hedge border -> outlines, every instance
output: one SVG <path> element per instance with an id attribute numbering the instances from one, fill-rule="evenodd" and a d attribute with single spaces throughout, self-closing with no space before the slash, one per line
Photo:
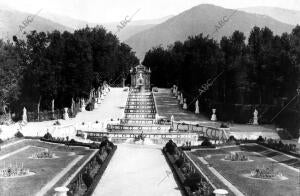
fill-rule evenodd
<path id="1" fill-rule="evenodd" d="M 176 175 L 173 176 L 175 176 L 175 180 L 180 187 L 181 192 L 183 195 L 184 196 L 188 196 L 189 194 L 187 190 L 186 191 L 186 187 L 188 190 L 189 188 L 184 186 L 184 176 L 182 174 L 175 165 L 170 159 L 170 155 L 165 151 L 165 148 L 164 148 L 161 150 L 164 156 L 167 161 L 168 164 L 171 169 L 172 173 Z"/>
<path id="2" fill-rule="evenodd" d="M 110 162 L 110 161 L 114 154 L 117 149 L 117 145 L 114 145 L 113 149 L 111 151 L 104 161 L 97 173 L 96 176 L 95 176 L 92 184 L 84 194 L 84 196 L 91 196 L 93 193 L 98 184 L 102 177 L 107 167 Z"/>

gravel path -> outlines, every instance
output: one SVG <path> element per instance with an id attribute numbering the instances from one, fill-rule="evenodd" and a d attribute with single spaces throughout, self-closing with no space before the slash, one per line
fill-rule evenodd
<path id="1" fill-rule="evenodd" d="M 181 193 L 177 186 L 170 169 L 161 151 L 160 147 L 152 146 L 121 144 L 118 148 L 94 192 L 93 196 L 169 196 L 181 195 Z"/>

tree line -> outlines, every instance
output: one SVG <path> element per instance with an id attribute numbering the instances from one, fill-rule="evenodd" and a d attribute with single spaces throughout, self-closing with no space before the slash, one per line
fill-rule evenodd
<path id="1" fill-rule="evenodd" d="M 284 33 L 281 35 L 274 35 L 272 31 L 267 27 L 261 28 L 255 26 L 251 31 L 248 40 L 242 32 L 236 31 L 229 37 L 224 37 L 218 42 L 208 36 L 199 35 L 189 37 L 183 42 L 178 41 L 164 49 L 162 46 L 155 47 L 147 52 L 144 59 L 143 64 L 151 68 L 152 72 L 151 81 L 155 86 L 162 86 L 170 88 L 173 84 L 177 85 L 187 99 L 189 104 L 197 97 L 201 103 L 209 104 L 212 107 L 217 104 L 264 105 L 262 104 L 275 105 L 285 104 L 297 94 L 297 90 L 300 86 L 300 26 L 296 26 L 291 33 Z M 296 108 L 299 115 L 300 110 L 298 97 L 298 102 L 294 100 L 292 103 Z M 194 108 L 194 104 L 190 104 L 190 110 Z"/>
<path id="2" fill-rule="evenodd" d="M 139 61 L 129 46 L 119 41 L 117 37 L 100 26 L 92 28 L 88 27 L 77 30 L 72 33 L 66 31 L 62 33 L 58 31 L 48 32 L 40 32 L 32 31 L 26 35 L 26 40 L 19 39 L 16 35 L 13 38 L 13 42 L 0 40 L 0 99 L 2 107 L 12 112 L 18 111 L 25 106 L 30 111 L 35 111 L 38 103 L 43 110 L 51 110 L 51 100 L 55 99 L 55 105 L 57 108 L 70 107 L 72 99 L 88 98 L 91 88 L 97 88 L 105 81 L 113 85 L 113 83 L 121 83 L 123 77 L 127 76 L 131 67 L 137 65 Z"/>

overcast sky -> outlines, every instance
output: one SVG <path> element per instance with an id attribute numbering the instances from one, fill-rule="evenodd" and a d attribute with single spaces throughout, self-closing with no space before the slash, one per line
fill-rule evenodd
<path id="1" fill-rule="evenodd" d="M 170 15 L 175 15 L 194 6 L 204 3 L 218 5 L 227 8 L 238 8 L 254 6 L 268 6 L 285 8 L 287 9 L 300 10 L 300 0 L 0 0 L 0 7 L 8 6 L 8 7 L 31 13 L 35 13 L 42 9 L 42 12 L 49 12 L 62 15 L 66 15 L 75 18 L 84 20 L 90 22 L 99 22 L 97 23 L 106 22 L 119 21 L 123 20 L 126 15 L 130 16 L 139 10 L 132 20 L 151 19 L 158 18 Z"/>

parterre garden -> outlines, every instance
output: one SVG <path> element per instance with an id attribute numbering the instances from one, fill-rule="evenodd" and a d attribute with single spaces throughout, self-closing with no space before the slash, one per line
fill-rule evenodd
<path id="1" fill-rule="evenodd" d="M 236 146 L 217 149 L 199 149 L 195 151 L 187 153 L 209 178 L 215 185 L 222 184 L 221 180 L 214 175 L 208 167 L 212 167 L 217 170 L 220 174 L 241 192 L 246 195 L 264 196 L 271 195 L 298 195 L 300 191 L 299 182 L 300 184 L 300 177 L 299 170 L 300 162 L 299 158 L 292 158 L 281 153 L 276 152 L 259 145 L 253 144 L 246 145 Z M 278 174 L 283 179 L 272 178 Z M 199 159 L 200 157 L 204 158 L 204 162 Z M 224 188 L 228 190 L 227 186 L 222 188 Z M 270 159 L 271 158 L 277 161 L 277 162 Z M 262 178 L 254 178 L 259 176 Z M 252 171 L 253 179 L 251 176 Z"/>
<path id="2" fill-rule="evenodd" d="M 20 195 L 35 195 L 61 172 L 67 167 L 70 166 L 69 170 L 57 180 L 55 184 L 46 188 L 45 195 L 54 195 L 54 187 L 60 186 L 81 166 L 82 166 L 92 153 L 96 151 L 100 154 L 99 149 L 91 149 L 87 147 L 73 146 L 44 142 L 37 140 L 25 139 L 25 140 L 5 148 L 2 148 L 0 152 L 0 167 L 3 175 L 0 179 L 0 192 L 2 196 L 11 195 L 17 196 Z M 19 176 L 12 172 L 14 170 L 22 170 L 20 168 L 27 168 L 34 175 L 26 176 Z M 79 161 L 75 161 L 76 158 Z M 98 171 L 94 170 L 92 171 L 96 172 Z M 95 161 L 96 157 L 94 157 Z M 73 164 L 69 163 L 73 162 Z"/>

